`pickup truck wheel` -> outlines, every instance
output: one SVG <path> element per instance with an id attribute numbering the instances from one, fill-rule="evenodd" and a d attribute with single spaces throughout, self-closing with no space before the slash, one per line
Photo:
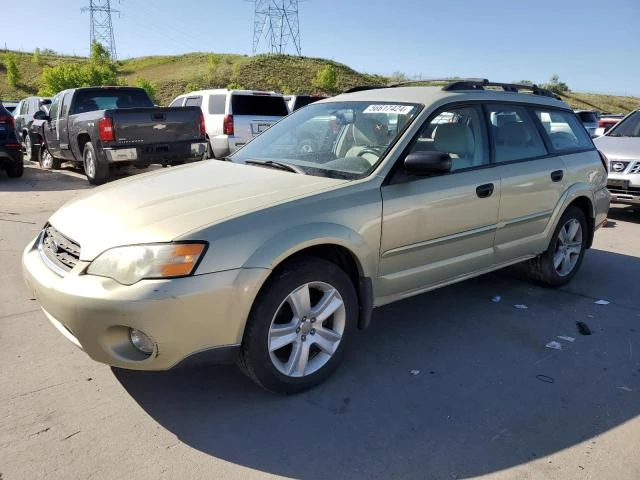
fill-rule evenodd
<path id="1" fill-rule="evenodd" d="M 29 162 L 37 158 L 38 158 L 38 147 L 34 147 L 31 136 L 28 132 L 24 137 L 24 146 L 26 158 Z"/>
<path id="2" fill-rule="evenodd" d="M 106 162 L 102 162 L 99 160 L 94 147 L 91 142 L 87 142 L 84 147 L 83 154 L 84 171 L 90 184 L 95 185 L 100 185 L 106 182 L 109 177 L 109 166 Z"/>
<path id="3" fill-rule="evenodd" d="M 330 376 L 340 363 L 357 323 L 358 302 L 354 287 L 348 275 L 334 263 L 313 257 L 306 257 L 285 266 L 269 280 L 256 299 L 248 319 L 240 354 L 239 367 L 256 383 L 269 391 L 286 394 L 298 392 L 315 386 Z"/>
<path id="4" fill-rule="evenodd" d="M 54 158 L 44 144 L 40 149 L 39 160 L 40 167 L 44 169 L 59 169 L 61 166 L 61 161 Z"/>
<path id="5" fill-rule="evenodd" d="M 530 276 L 537 280 L 545 286 L 556 287 L 567 284 L 575 275 L 579 269 L 586 251 L 588 235 L 588 226 L 584 213 L 577 207 L 569 206 L 559 221 L 548 248 L 544 253 L 529 261 L 528 268 Z"/>
<path id="6" fill-rule="evenodd" d="M 210 140 L 207 140 L 206 151 L 204 156 L 203 159 L 215 159 L 213 152 L 213 150 L 209 141 Z"/>

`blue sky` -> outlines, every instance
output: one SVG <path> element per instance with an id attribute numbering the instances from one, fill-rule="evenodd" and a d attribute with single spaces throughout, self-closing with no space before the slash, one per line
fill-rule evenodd
<path id="1" fill-rule="evenodd" d="M 438 77 L 459 76 L 484 77 L 498 81 L 530 80 L 542 83 L 555 73 L 574 90 L 622 94 L 640 95 L 640 0 L 619 0 L 615 2 L 600 0 L 477 1 L 473 0 L 307 0 L 299 4 L 302 52 L 307 56 L 330 58 L 363 72 L 389 74 L 399 71 L 411 76 Z M 112 0 L 112 7 L 122 12 L 113 18 L 118 58 L 158 54 L 177 54 L 195 51 L 250 54 L 252 49 L 253 3 L 241 0 Z M 3 6 L 3 42 L 8 48 L 31 51 L 37 47 L 86 56 L 88 49 L 89 15 L 80 11 L 90 0 L 29 0 L 29 10 L 44 19 L 37 28 L 24 28 L 24 11 L 19 2 L 12 1 Z"/>

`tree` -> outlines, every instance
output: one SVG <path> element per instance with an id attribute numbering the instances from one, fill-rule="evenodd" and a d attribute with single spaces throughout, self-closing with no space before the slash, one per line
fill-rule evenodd
<path id="1" fill-rule="evenodd" d="M 142 88 L 145 90 L 154 103 L 157 103 L 156 98 L 156 91 L 155 87 L 152 82 L 142 77 L 138 77 L 135 81 L 135 86 Z"/>
<path id="2" fill-rule="evenodd" d="M 332 94 L 337 93 L 337 73 L 332 65 L 326 65 L 321 69 L 317 71 L 316 77 L 313 81 L 313 86 L 318 89 L 327 93 Z"/>
<path id="3" fill-rule="evenodd" d="M 41 53 L 40 48 L 36 48 L 33 53 L 31 62 L 34 63 L 39 64 L 41 60 Z"/>
<path id="4" fill-rule="evenodd" d="M 566 83 L 560 81 L 558 74 L 553 74 L 550 78 L 549 83 L 543 84 L 542 87 L 550 90 L 558 94 L 559 94 L 571 91 Z"/>
<path id="5" fill-rule="evenodd" d="M 16 55 L 13 53 L 7 53 L 5 56 L 5 64 L 7 75 L 7 80 L 8 84 L 12 87 L 16 87 L 21 80 L 21 75 L 17 65 L 16 59 Z"/>
<path id="6" fill-rule="evenodd" d="M 117 85 L 121 84 L 117 77 L 117 65 L 111 61 L 107 50 L 97 42 L 93 42 L 91 49 L 91 56 L 88 62 L 83 64 L 76 62 L 62 62 L 54 67 L 44 67 L 41 77 L 42 89 L 38 92 L 42 95 L 50 96 L 55 94 L 64 89 L 91 86 L 98 86 Z"/>

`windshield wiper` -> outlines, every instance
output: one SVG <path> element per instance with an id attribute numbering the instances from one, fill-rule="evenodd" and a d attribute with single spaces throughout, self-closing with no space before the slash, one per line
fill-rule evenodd
<path id="1" fill-rule="evenodd" d="M 246 160 L 245 163 L 250 164 L 269 167 L 287 171 L 299 174 L 305 174 L 305 171 L 298 167 L 288 163 L 270 160 L 263 161 L 261 160 Z"/>

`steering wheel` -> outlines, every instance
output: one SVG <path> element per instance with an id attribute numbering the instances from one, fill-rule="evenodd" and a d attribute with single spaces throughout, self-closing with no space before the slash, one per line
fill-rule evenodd
<path id="1" fill-rule="evenodd" d="M 358 157 L 362 157 L 363 155 L 368 153 L 371 154 L 376 155 L 378 158 L 386 148 L 385 146 L 379 145 L 371 145 L 373 146 L 368 146 L 364 148 L 359 152 L 357 154 Z"/>

